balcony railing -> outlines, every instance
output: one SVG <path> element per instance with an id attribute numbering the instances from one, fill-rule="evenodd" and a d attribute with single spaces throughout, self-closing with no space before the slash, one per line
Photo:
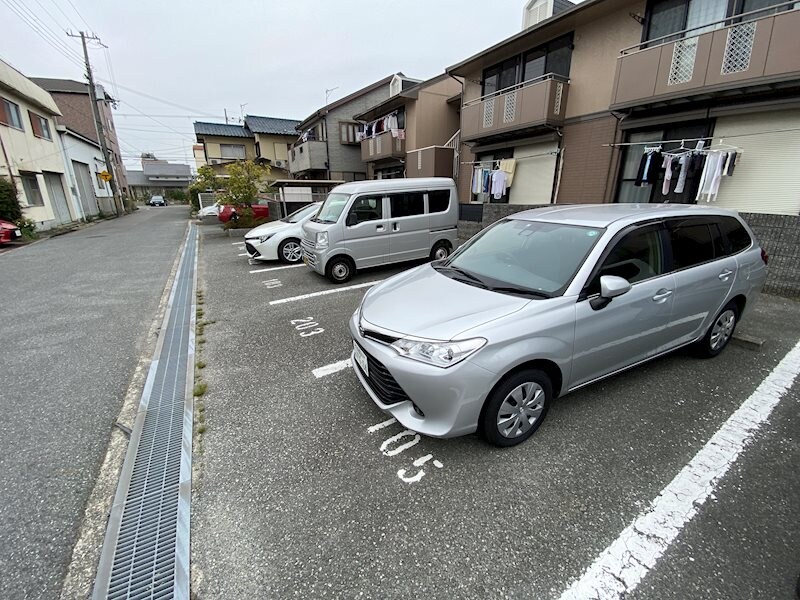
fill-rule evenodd
<path id="1" fill-rule="evenodd" d="M 386 131 L 373 137 L 367 138 L 361 141 L 361 153 L 363 162 L 371 162 L 391 158 L 404 158 L 406 154 L 405 145 L 405 140 L 398 137 L 393 137 L 391 131 Z"/>
<path id="2" fill-rule="evenodd" d="M 784 2 L 767 8 L 745 13 L 645 42 L 622 50 L 618 60 L 611 108 L 623 108 L 700 94 L 714 93 L 745 86 L 771 83 L 789 79 L 800 79 L 800 45 L 797 40 L 800 29 L 800 9 L 796 8 L 798 2 Z"/>
<path id="3" fill-rule="evenodd" d="M 515 85 L 465 103 L 462 107 L 461 126 L 461 137 L 464 142 L 503 133 L 526 129 L 543 125 L 559 125 L 563 124 L 569 85 L 568 79 L 554 74 L 548 74 L 539 78 Z"/>
<path id="4" fill-rule="evenodd" d="M 312 170 L 326 170 L 327 152 L 325 141 L 310 140 L 293 146 L 289 152 L 289 168 L 292 173 L 297 173 Z"/>

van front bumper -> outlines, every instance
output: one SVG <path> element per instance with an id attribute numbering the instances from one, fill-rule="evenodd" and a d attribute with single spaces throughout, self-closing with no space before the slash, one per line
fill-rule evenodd
<path id="1" fill-rule="evenodd" d="M 303 262 L 314 271 L 321 275 L 325 275 L 325 267 L 326 259 L 325 254 L 317 251 L 313 242 L 303 239 L 301 243 L 303 251 Z"/>
<path id="2" fill-rule="evenodd" d="M 495 382 L 496 375 L 467 359 L 451 367 L 444 369 L 401 356 L 391 347 L 364 337 L 360 333 L 354 315 L 349 322 L 352 339 L 366 353 L 370 365 L 377 365 L 376 371 L 366 375 L 351 354 L 351 363 L 360 382 L 373 401 L 381 410 L 397 419 L 403 426 L 411 430 L 431 437 L 446 438 L 476 432 L 481 409 L 485 399 Z M 387 401 L 386 389 L 394 390 L 393 398 Z M 398 386 L 406 399 L 397 400 L 397 391 Z"/>

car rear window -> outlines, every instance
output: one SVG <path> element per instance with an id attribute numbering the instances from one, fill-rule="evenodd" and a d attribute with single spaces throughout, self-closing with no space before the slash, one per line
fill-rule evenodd
<path id="1" fill-rule="evenodd" d="M 673 270 L 682 269 L 713 260 L 715 256 L 714 246 L 709 225 L 692 220 L 687 220 L 668 223 L 668 229 L 672 247 Z"/>
<path id="2" fill-rule="evenodd" d="M 403 193 L 389 194 L 391 215 L 392 218 L 396 218 L 420 215 L 424 214 L 424 192 L 410 192 L 408 193 Z"/>
<path id="3" fill-rule="evenodd" d="M 445 212 L 449 208 L 450 198 L 450 190 L 436 190 L 428 192 L 429 204 L 429 213 Z"/>
<path id="4" fill-rule="evenodd" d="M 727 241 L 727 253 L 737 253 L 751 246 L 752 240 L 748 232 L 736 218 L 732 217 L 719 217 L 718 225 L 723 237 L 723 241 Z"/>

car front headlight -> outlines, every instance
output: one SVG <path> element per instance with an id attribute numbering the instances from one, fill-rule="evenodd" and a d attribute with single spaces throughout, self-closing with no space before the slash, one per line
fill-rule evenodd
<path id="1" fill-rule="evenodd" d="M 317 232 L 316 237 L 316 241 L 315 246 L 320 249 L 324 249 L 328 247 L 329 242 L 328 231 L 323 231 L 321 232 Z"/>
<path id="2" fill-rule="evenodd" d="M 266 234 L 268 235 L 263 235 L 258 238 L 259 242 L 260 243 L 264 243 L 270 239 L 275 234 Z"/>
<path id="3" fill-rule="evenodd" d="M 488 341 L 483 338 L 475 338 L 448 342 L 407 338 L 401 338 L 390 345 L 402 356 L 442 368 L 447 368 L 462 361 L 484 346 Z"/>

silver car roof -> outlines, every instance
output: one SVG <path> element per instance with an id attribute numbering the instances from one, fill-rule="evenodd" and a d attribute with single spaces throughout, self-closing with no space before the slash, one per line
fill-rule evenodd
<path id="1" fill-rule="evenodd" d="M 377 180 L 370 180 L 350 182 L 337 186 L 330 191 L 333 193 L 345 193 L 349 194 L 391 191 L 399 190 L 428 188 L 430 187 L 439 188 L 456 185 L 451 178 L 437 177 L 429 177 L 427 178 L 404 178 Z"/>
<path id="2" fill-rule="evenodd" d="M 507 216 L 511 219 L 538 221 L 606 228 L 613 224 L 620 226 L 652 219 L 671 217 L 690 216 L 738 216 L 736 211 L 707 206 L 671 204 L 615 204 L 559 205 L 554 205 L 523 211 Z"/>

